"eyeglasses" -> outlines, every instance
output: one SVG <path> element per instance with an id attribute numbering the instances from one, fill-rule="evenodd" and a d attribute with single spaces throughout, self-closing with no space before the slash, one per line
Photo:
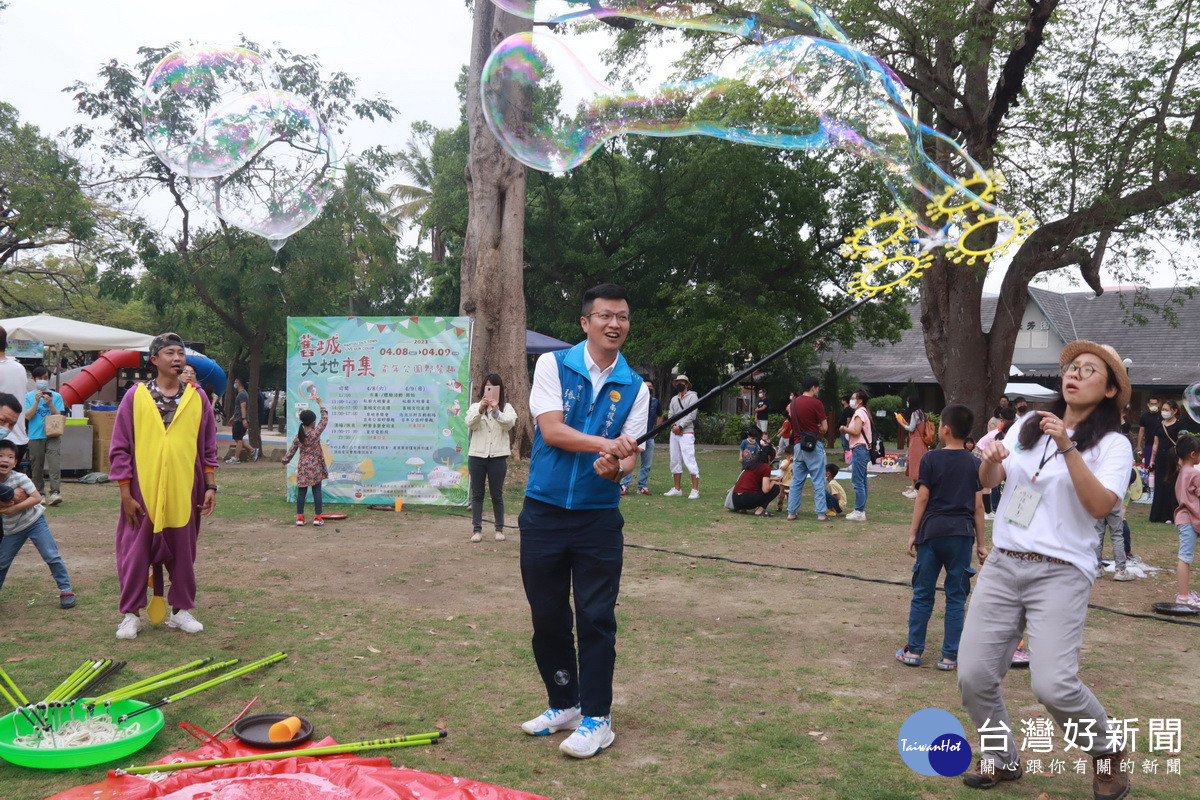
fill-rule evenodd
<path id="1" fill-rule="evenodd" d="M 1100 369 L 1093 364 L 1087 363 L 1080 364 L 1078 363 L 1072 363 L 1062 366 L 1059 371 L 1061 376 L 1065 377 L 1072 373 L 1077 373 L 1080 379 L 1084 380 L 1088 379 Z"/>
<path id="2" fill-rule="evenodd" d="M 593 312 L 584 316 L 588 317 L 596 317 L 601 323 L 606 324 L 614 320 L 620 323 L 625 324 L 629 323 L 631 319 L 631 315 L 627 313 L 619 313 L 615 314 L 607 312 Z"/>

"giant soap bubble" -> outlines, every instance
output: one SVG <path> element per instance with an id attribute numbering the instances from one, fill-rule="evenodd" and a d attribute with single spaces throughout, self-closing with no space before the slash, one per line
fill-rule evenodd
<path id="1" fill-rule="evenodd" d="M 517 33 L 496 46 L 483 69 L 481 95 L 488 124 L 506 152 L 530 167 L 559 174 L 584 162 L 608 140 L 629 133 L 657 136 L 707 135 L 735 142 L 785 149 L 840 148 L 879 164 L 885 182 L 900 208 L 856 231 L 842 251 L 847 258 L 877 261 L 858 274 L 850 290 L 856 294 L 890 290 L 920 275 L 931 261 L 928 250 L 946 246 L 950 261 L 969 264 L 987 261 L 1023 240 L 1033 228 L 1031 217 L 1007 214 L 992 203 L 1000 177 L 983 169 L 956 141 L 917 121 L 901 81 L 882 61 L 852 46 L 844 33 L 823 11 L 802 0 L 748 0 L 735 6 L 718 3 L 643 0 L 491 0 L 499 8 L 539 22 L 560 23 L 607 17 L 628 17 L 662 26 L 734 35 L 742 41 L 722 42 L 711 74 L 619 91 L 594 76 L 563 40 L 549 33 Z M 926 142 L 936 143 L 940 155 L 965 177 L 957 179 L 926 154 Z M 918 243 L 921 251 L 913 256 L 902 251 Z M 781 8 L 794 16 L 778 17 Z"/>
<path id="2" fill-rule="evenodd" d="M 228 174 L 243 165 L 265 143 L 273 109 L 246 108 L 244 97 L 272 98 L 268 92 L 281 88 L 275 69 L 254 51 L 238 47 L 193 46 L 168 54 L 152 71 L 145 82 L 142 114 L 144 138 L 162 162 L 175 173 L 194 178 L 210 178 Z"/>
<path id="3" fill-rule="evenodd" d="M 1200 381 L 1189 386 L 1184 392 L 1183 403 L 1186 410 L 1193 420 L 1200 424 Z"/>
<path id="4" fill-rule="evenodd" d="M 238 171 L 217 181 L 212 197 L 212 208 L 227 223 L 267 239 L 277 251 L 287 238 L 317 218 L 336 188 L 337 155 L 334 143 L 322 120 L 303 98 L 289 92 L 274 92 L 272 99 L 260 101 L 275 109 L 271 123 L 269 143 Z"/>
<path id="5" fill-rule="evenodd" d="M 228 224 L 266 238 L 277 251 L 288 237 L 317 218 L 336 188 L 337 151 L 323 120 L 304 98 L 282 90 L 275 69 L 258 54 L 245 48 L 193 46 L 168 55 L 153 69 L 144 86 L 143 121 L 146 140 L 163 163 L 174 172 L 192 179 L 195 193 Z"/>

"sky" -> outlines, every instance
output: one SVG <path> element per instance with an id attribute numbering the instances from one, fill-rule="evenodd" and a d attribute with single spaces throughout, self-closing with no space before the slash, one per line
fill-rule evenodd
<path id="1" fill-rule="evenodd" d="M 139 46 L 235 43 L 242 33 L 253 42 L 276 43 L 293 52 L 316 55 L 327 71 L 340 70 L 357 80 L 362 96 L 383 95 L 400 111 L 394 121 L 354 122 L 339 145 L 342 153 L 353 153 L 377 144 L 398 150 L 408 142 L 410 124 L 421 119 L 442 128 L 457 125 L 460 111 L 454 85 L 469 55 L 471 16 L 463 0 L 341 0 L 335 3 L 312 0 L 208 0 L 202 3 L 174 3 L 143 0 L 10 0 L 8 9 L 0 12 L 0 74 L 7 75 L 0 99 L 16 108 L 22 120 L 37 126 L 51 136 L 81 121 L 65 88 L 77 80 L 92 82 L 101 66 L 112 58 L 126 64 L 135 63 Z M 1064 278 L 1052 278 L 1047 288 L 1063 291 L 1079 291 Z M 984 289 L 997 291 L 1003 270 L 994 268 Z M 1173 277 L 1165 274 L 1152 281 L 1152 285 L 1174 285 Z"/>

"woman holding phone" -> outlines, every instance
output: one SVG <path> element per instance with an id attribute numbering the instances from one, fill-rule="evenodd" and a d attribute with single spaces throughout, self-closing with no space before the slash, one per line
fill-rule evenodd
<path id="1" fill-rule="evenodd" d="M 507 459 L 511 452 L 510 431 L 517 419 L 516 411 L 506 401 L 503 382 L 499 375 L 493 373 L 486 376 L 479 400 L 468 408 L 465 419 L 467 426 L 471 433 L 468 454 L 468 465 L 473 533 L 471 542 L 482 542 L 482 512 L 485 479 L 490 489 L 494 516 L 496 542 L 505 540 L 503 490 L 507 467 Z"/>

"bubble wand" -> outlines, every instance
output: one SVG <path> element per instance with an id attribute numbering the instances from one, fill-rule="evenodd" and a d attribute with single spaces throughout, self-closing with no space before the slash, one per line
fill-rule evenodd
<path id="1" fill-rule="evenodd" d="M 873 294 L 862 298 L 850 306 L 838 312 L 806 332 L 800 335 L 700 397 L 696 402 L 664 420 L 664 421 L 636 440 L 640 445 L 653 438 L 709 399 L 748 376 L 785 353 L 808 338 L 824 329 L 843 317 L 852 313 L 874 299 Z"/>
<path id="2" fill-rule="evenodd" d="M 136 775 L 159 772 L 170 772 L 180 770 L 261 760 L 290 758 L 295 757 L 343 754 L 369 750 L 396 748 L 439 744 L 441 738 L 447 736 L 445 730 L 427 733 L 342 744 L 257 754 L 239 757 L 175 763 L 157 764 L 113 770 L 114 774 L 119 775 L 127 774 Z"/>
<path id="3" fill-rule="evenodd" d="M 213 658 L 209 657 L 195 660 L 189 663 L 119 688 L 92 699 L 88 704 L 89 709 L 95 707 L 98 703 L 110 702 L 113 697 L 132 689 L 160 681 L 166 678 L 211 662 Z"/>
<path id="4" fill-rule="evenodd" d="M 223 675 L 167 697 L 119 717 L 117 723 L 123 723 L 135 716 L 166 705 L 250 672 L 273 664 L 287 658 L 287 654 L 281 651 L 260 660 L 231 671 Z"/>

